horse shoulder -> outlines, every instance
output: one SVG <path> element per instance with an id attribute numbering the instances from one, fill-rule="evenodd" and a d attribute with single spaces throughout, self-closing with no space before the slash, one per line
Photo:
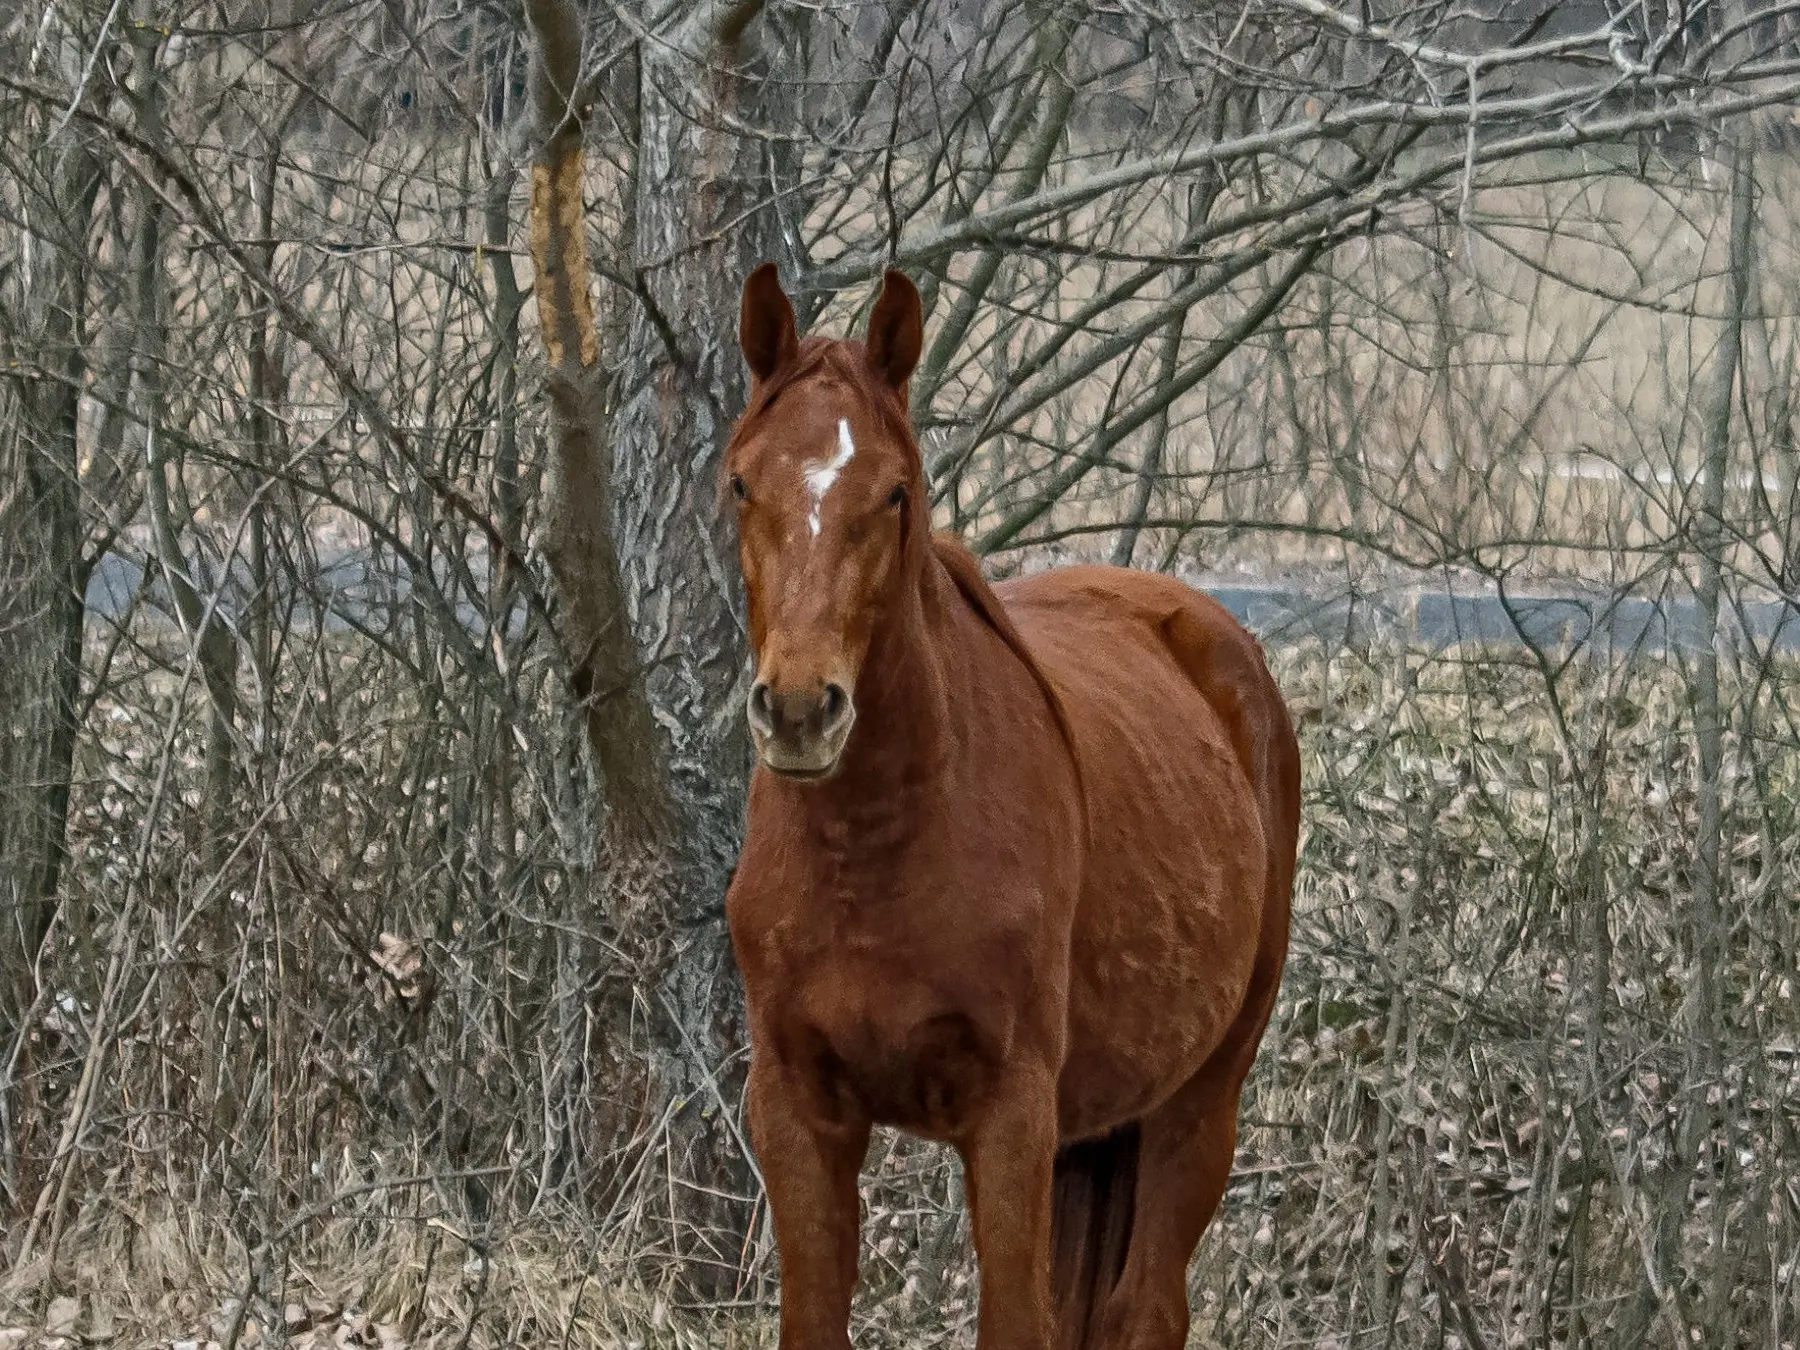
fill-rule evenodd
<path id="1" fill-rule="evenodd" d="M 746 981 L 755 984 L 762 973 L 778 971 L 785 965 L 797 921 L 796 909 L 802 895 L 805 867 L 796 847 L 797 831 L 771 813 L 759 813 L 753 804 L 751 823 L 726 893 L 726 918 Z"/>

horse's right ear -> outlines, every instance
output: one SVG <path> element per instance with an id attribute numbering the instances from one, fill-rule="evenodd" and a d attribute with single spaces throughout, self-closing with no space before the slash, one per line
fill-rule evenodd
<path id="1" fill-rule="evenodd" d="M 740 319 L 740 345 L 750 370 L 757 381 L 766 381 L 797 353 L 798 341 L 794 311 L 780 284 L 777 265 L 766 261 L 749 274 L 744 287 Z"/>
<path id="2" fill-rule="evenodd" d="M 907 384 L 922 351 L 922 309 L 920 295 L 911 280 L 902 272 L 890 268 L 884 275 L 882 289 L 871 314 L 866 341 L 866 350 L 870 364 L 899 394 L 903 407 L 907 400 Z"/>

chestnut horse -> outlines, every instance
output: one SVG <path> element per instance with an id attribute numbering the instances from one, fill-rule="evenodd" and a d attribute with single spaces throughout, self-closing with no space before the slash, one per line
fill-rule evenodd
<path id="1" fill-rule="evenodd" d="M 930 533 L 927 486 L 908 411 L 908 382 L 923 341 L 919 294 L 901 273 L 888 272 L 864 342 L 801 338 L 772 264 L 746 281 L 739 336 L 754 382 L 723 467 L 737 506 L 755 672 L 747 713 L 758 762 L 749 791 L 747 836 L 728 898 L 730 927 L 747 994 L 752 1048 L 747 1107 L 782 1259 L 781 1350 L 844 1350 L 859 1248 L 858 1175 L 873 1123 L 951 1143 L 961 1154 L 981 1278 L 978 1347 L 1178 1347 L 1186 1340 L 1188 1262 L 1228 1183 L 1239 1095 L 1275 999 L 1287 943 L 1299 810 L 1299 762 L 1291 724 L 1256 642 L 1218 604 L 1168 576 L 1077 566 L 990 588 L 966 550 Z"/>

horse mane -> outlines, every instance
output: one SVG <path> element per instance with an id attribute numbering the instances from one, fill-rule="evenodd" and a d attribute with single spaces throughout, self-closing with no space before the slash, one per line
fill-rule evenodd
<path id="1" fill-rule="evenodd" d="M 1087 835 L 1087 799 L 1077 744 L 1061 696 L 1006 611 L 1001 600 L 981 571 L 978 561 L 957 536 L 947 532 L 935 532 L 929 537 L 933 554 L 949 574 L 961 596 L 1024 665 L 1042 692 L 1069 756 L 1081 803 L 1083 837 Z"/>

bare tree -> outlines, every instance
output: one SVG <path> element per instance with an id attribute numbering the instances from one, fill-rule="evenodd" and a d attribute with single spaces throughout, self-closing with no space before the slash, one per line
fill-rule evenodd
<path id="1" fill-rule="evenodd" d="M 788 20 L 755 3 L 664 24 L 635 50 L 636 117 L 626 123 L 630 155 L 622 166 L 625 243 L 609 261 L 625 293 L 617 351 L 602 351 L 587 263 L 583 135 L 592 93 L 582 80 L 582 28 L 573 6 L 540 2 L 527 8 L 536 39 L 537 130 L 543 146 L 533 167 L 532 234 L 539 316 L 545 332 L 555 441 L 545 545 L 569 619 L 564 634 L 606 798 L 597 899 L 616 915 L 622 944 L 634 954 L 633 988 L 648 993 L 662 1099 L 685 1103 L 667 1125 L 682 1177 L 698 1185 L 694 1215 L 743 1195 L 699 1259 L 733 1271 L 747 1221 L 749 1175 L 732 1118 L 741 1086 L 741 1019 L 724 936 L 721 901 L 739 831 L 747 753 L 740 722 L 742 623 L 731 540 L 718 505 L 717 463 L 746 384 L 729 330 L 717 321 L 735 306 L 737 281 L 761 256 L 782 251 L 779 211 L 766 192 L 794 156 L 735 127 L 772 111 L 753 94 L 772 85 L 756 76 L 764 34 L 777 39 Z"/>
<path id="2" fill-rule="evenodd" d="M 7 159 L 14 183 L 6 204 L 21 233 L 0 293 L 8 373 L 0 513 L 0 704 L 8 708 L 6 738 L 0 745 L 0 988 L 0 1042 L 10 1060 L 0 1101 L 8 1134 L 31 1128 L 35 1111 L 14 1089 L 33 1080 L 19 1065 L 30 1044 L 24 1030 L 38 1008 L 42 951 L 62 892 L 72 762 L 77 738 L 83 602 L 90 559 L 80 491 L 79 400 L 87 372 L 88 242 L 100 181 L 99 166 L 84 131 L 57 125 L 52 110 L 39 107 L 28 114 L 39 148 L 31 154 L 9 144 Z M 34 56 L 38 63 L 70 73 L 82 57 L 84 31 L 47 32 Z M 3 1180 L 15 1201 L 29 1180 L 18 1172 L 18 1154 L 9 1149 Z"/>

